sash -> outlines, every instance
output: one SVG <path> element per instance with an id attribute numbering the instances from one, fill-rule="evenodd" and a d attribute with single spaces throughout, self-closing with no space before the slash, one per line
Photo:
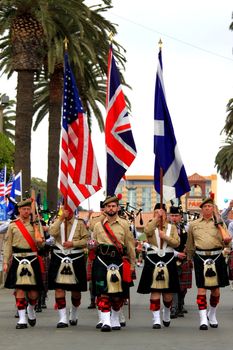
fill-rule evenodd
<path id="1" fill-rule="evenodd" d="M 24 225 L 21 221 L 22 220 L 18 220 L 14 222 L 18 228 L 23 235 L 26 240 L 28 243 L 32 251 L 38 253 L 38 250 L 34 241 L 30 234 Z M 37 255 L 38 260 L 40 265 L 41 271 L 42 273 L 45 272 L 44 264 L 41 256 Z"/>
<path id="2" fill-rule="evenodd" d="M 112 242 L 113 243 L 120 254 L 123 254 L 123 247 L 121 243 L 118 240 L 111 228 L 108 222 L 104 222 L 106 223 L 103 223 L 103 227 L 108 237 Z M 126 257 L 122 257 L 123 262 L 122 271 L 122 277 L 123 281 L 128 283 L 132 282 L 131 272 L 130 268 L 130 264 L 127 258 Z"/>
<path id="3" fill-rule="evenodd" d="M 59 242 L 55 242 L 55 245 L 61 250 L 65 252 L 65 247 L 64 249 L 63 244 L 65 241 L 65 226 L 63 221 L 60 227 L 61 239 L 61 245 Z M 73 222 L 71 230 L 68 238 L 67 241 L 72 241 L 78 222 L 78 219 L 75 218 Z"/>
<path id="4" fill-rule="evenodd" d="M 163 245 L 161 250 L 159 247 L 160 247 L 160 242 L 161 240 L 159 236 L 159 231 L 157 227 L 155 230 L 155 234 L 157 242 L 158 248 L 159 250 L 158 255 L 161 257 L 165 255 L 166 248 L 167 246 L 167 242 L 165 241 L 163 241 Z M 171 230 L 171 224 L 168 224 L 166 234 L 168 236 L 170 236 Z"/>

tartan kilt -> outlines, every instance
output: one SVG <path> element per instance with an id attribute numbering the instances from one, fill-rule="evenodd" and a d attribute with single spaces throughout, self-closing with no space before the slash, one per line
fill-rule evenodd
<path id="1" fill-rule="evenodd" d="M 43 291 L 44 289 L 41 270 L 38 258 L 35 259 L 36 256 L 30 256 L 26 257 L 27 260 L 32 261 L 31 264 L 32 269 L 35 275 L 36 285 L 27 284 L 23 285 L 18 285 L 16 284 L 17 280 L 17 271 L 19 264 L 19 263 L 13 256 L 9 269 L 4 286 L 5 288 L 10 289 L 20 289 L 26 291 L 34 290 Z M 17 256 L 17 260 L 21 260 L 26 258 Z"/>
<path id="2" fill-rule="evenodd" d="M 44 272 L 42 272 L 42 277 L 45 290 L 46 291 L 48 291 L 48 274 L 50 262 L 50 257 L 48 254 L 47 256 L 43 256 L 42 258 L 44 263 Z"/>
<path id="3" fill-rule="evenodd" d="M 87 259 L 87 281 L 91 281 L 92 279 L 92 271 L 93 261 L 95 258 L 95 252 L 93 251 L 89 251 Z"/>
<path id="4" fill-rule="evenodd" d="M 50 290 L 61 289 L 68 291 L 87 291 L 87 287 L 86 264 L 86 260 L 84 255 L 78 259 L 74 260 L 73 263 L 73 267 L 75 275 L 76 278 L 78 282 L 75 284 L 68 284 L 56 283 L 57 274 L 61 263 L 61 259 L 56 255 L 52 251 L 48 275 L 48 289 Z M 61 253 L 58 254 L 62 258 L 66 256 L 70 257 L 72 259 L 77 257 L 81 255 L 80 253 L 75 254 L 71 254 L 65 255 Z"/>
<path id="5" fill-rule="evenodd" d="M 187 289 L 192 288 L 192 269 L 188 261 L 183 261 L 179 267 L 178 265 L 178 272 L 180 288 L 181 291 Z"/>
<path id="6" fill-rule="evenodd" d="M 228 256 L 228 272 L 229 280 L 233 280 L 233 252 L 232 250 Z"/>
<path id="7" fill-rule="evenodd" d="M 117 293 L 107 293 L 108 288 L 107 287 L 107 267 L 98 259 L 98 255 L 102 261 L 108 266 L 112 264 L 117 264 L 115 265 L 120 266 L 122 263 L 122 257 L 118 255 L 114 257 L 107 255 L 102 255 L 98 254 L 93 262 L 92 271 L 92 294 L 95 296 L 99 296 L 102 294 L 107 294 L 110 296 L 115 296 L 126 299 L 129 298 L 129 287 L 132 286 L 132 282 L 130 283 L 124 282 L 122 279 L 122 265 L 119 269 L 119 270 L 121 277 L 121 282 L 122 290 L 124 291 Z"/>
<path id="8" fill-rule="evenodd" d="M 169 293 L 178 293 L 179 291 L 179 281 L 176 263 L 176 259 L 174 258 L 169 262 L 169 261 L 172 257 L 174 257 L 174 253 L 166 253 L 165 256 L 161 257 L 159 255 L 155 254 L 149 255 L 149 257 L 155 264 L 159 262 L 160 261 L 162 261 L 166 263 L 168 262 L 167 266 L 169 277 L 169 287 L 167 288 L 161 289 L 157 289 L 151 288 L 151 287 L 153 280 L 153 275 L 155 267 L 153 263 L 148 260 L 147 256 L 146 256 L 144 265 L 138 287 L 137 292 L 141 294 L 148 294 L 152 292 Z"/>
<path id="9" fill-rule="evenodd" d="M 204 262 L 201 260 L 212 259 L 214 260 L 217 256 L 218 255 L 214 255 L 210 256 L 208 255 L 204 256 L 201 256 L 201 259 L 195 252 L 194 259 L 193 257 L 195 275 L 196 283 L 197 288 L 211 289 L 220 287 L 224 287 L 229 285 L 229 281 L 227 267 L 224 256 L 221 254 L 215 261 L 215 265 L 218 278 L 218 283 L 216 286 L 210 287 L 205 287 L 204 280 Z"/>

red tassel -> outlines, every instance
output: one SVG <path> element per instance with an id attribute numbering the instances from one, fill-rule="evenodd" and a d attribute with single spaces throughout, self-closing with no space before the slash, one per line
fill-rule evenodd
<path id="1" fill-rule="evenodd" d="M 130 264 L 128 260 L 125 258 L 123 258 L 123 267 L 122 265 L 123 270 L 123 274 L 122 279 L 123 281 L 128 283 L 132 282 L 131 272 L 130 268 Z"/>
<path id="2" fill-rule="evenodd" d="M 54 305 L 54 310 L 58 310 L 58 304 L 56 302 Z"/>

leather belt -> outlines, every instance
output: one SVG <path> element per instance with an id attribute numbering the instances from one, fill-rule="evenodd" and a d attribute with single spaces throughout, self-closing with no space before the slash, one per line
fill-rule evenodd
<path id="1" fill-rule="evenodd" d="M 13 253 L 13 256 L 17 257 L 21 257 L 36 256 L 37 254 L 37 252 L 24 252 L 20 253 Z"/>
<path id="2" fill-rule="evenodd" d="M 222 253 L 222 250 L 208 251 L 204 251 L 196 250 L 195 253 L 202 256 L 209 256 L 218 255 Z"/>
<path id="3" fill-rule="evenodd" d="M 62 250 L 58 249 L 54 249 L 53 252 L 55 253 L 67 255 L 72 254 L 79 254 L 84 252 L 84 249 L 75 249 L 77 250 L 71 249 Z"/>

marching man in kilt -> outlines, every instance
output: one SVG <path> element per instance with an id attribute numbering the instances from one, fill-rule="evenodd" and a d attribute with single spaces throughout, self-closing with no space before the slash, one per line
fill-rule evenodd
<path id="1" fill-rule="evenodd" d="M 65 291 L 71 291 L 71 301 L 72 305 L 70 311 L 69 324 L 73 326 L 77 325 L 78 319 L 78 308 L 81 302 L 81 292 L 87 290 L 86 263 L 84 253 L 84 249 L 87 245 L 88 233 L 84 221 L 75 217 L 69 210 L 63 209 L 62 213 L 50 227 L 49 234 L 55 238 L 54 248 L 53 249 L 49 268 L 48 281 L 48 286 L 49 290 L 55 290 L 55 300 L 59 315 L 59 321 L 57 324 L 57 328 L 64 328 L 68 326 Z"/>
<path id="2" fill-rule="evenodd" d="M 182 213 L 180 207 L 171 206 L 169 212 L 169 221 L 177 227 L 180 243 L 178 247 L 174 251 L 176 258 L 177 269 L 179 278 L 179 289 L 178 293 L 173 293 L 173 300 L 171 312 L 171 318 L 184 317 L 184 313 L 187 313 L 187 311 L 184 307 L 184 300 L 187 293 L 187 289 L 190 289 L 192 286 L 192 262 L 187 260 L 187 256 L 185 250 L 187 238 L 187 230 L 186 226 L 182 221 Z"/>
<path id="3" fill-rule="evenodd" d="M 101 332 L 108 332 L 112 330 L 120 330 L 121 328 L 119 317 L 121 308 L 125 299 L 129 297 L 129 288 L 132 283 L 131 274 L 135 266 L 135 249 L 134 238 L 129 228 L 128 222 L 124 219 L 118 216 L 119 206 L 119 200 L 117 196 L 108 196 L 105 200 L 103 204 L 105 208 L 105 217 L 102 222 L 96 223 L 94 227 L 93 238 L 96 242 L 96 257 L 93 263 L 92 277 L 94 294 L 98 297 L 98 309 L 101 314 Z"/>
<path id="4" fill-rule="evenodd" d="M 229 285 L 226 262 L 222 253 L 225 246 L 228 245 L 231 238 L 223 238 L 222 230 L 219 224 L 215 219 L 215 205 L 212 198 L 207 198 L 200 204 L 202 217 L 189 223 L 187 245 L 186 247 L 188 260 L 193 258 L 196 282 L 196 285 L 198 289 L 197 298 L 197 304 L 199 309 L 200 323 L 200 330 L 208 330 L 208 321 L 211 328 L 218 328 L 218 322 L 216 318 L 216 310 L 220 297 L 220 288 Z M 206 296 L 207 290 L 210 290 L 210 304 L 208 314 L 207 313 L 207 298 Z M 223 228 L 226 233 L 226 226 L 223 224 Z"/>
<path id="5" fill-rule="evenodd" d="M 179 243 L 179 239 L 176 226 L 168 223 L 165 204 L 160 210 L 160 203 L 156 203 L 154 210 L 154 217 L 145 227 L 144 231 L 147 238 L 146 249 L 147 247 L 145 262 L 138 288 L 137 292 L 143 294 L 151 294 L 150 299 L 150 309 L 152 313 L 153 329 L 161 329 L 160 309 L 161 295 L 164 304 L 163 313 L 163 325 L 168 328 L 170 324 L 170 311 L 172 303 L 172 293 L 177 293 L 179 289 L 179 283 L 176 265 L 176 261 L 174 258 L 174 248 L 178 247 Z M 161 218 L 162 220 L 162 230 L 161 227 Z"/>
<path id="6" fill-rule="evenodd" d="M 30 220 L 32 199 L 29 198 L 21 201 L 17 205 L 19 213 L 19 217 L 10 223 L 5 239 L 4 246 L 4 272 L 7 272 L 7 277 L 5 283 L 5 287 L 11 289 L 15 289 L 16 307 L 17 305 L 19 319 L 15 329 L 22 329 L 27 328 L 27 321 L 32 328 L 36 323 L 36 319 L 35 306 L 38 300 L 39 294 L 43 289 L 42 275 L 43 267 L 43 263 L 41 258 L 38 254 L 37 245 L 37 240 L 34 227 Z M 26 317 L 26 307 L 28 301 L 27 311 L 28 321 Z M 25 293 L 27 293 L 27 303 L 26 300 Z"/>

